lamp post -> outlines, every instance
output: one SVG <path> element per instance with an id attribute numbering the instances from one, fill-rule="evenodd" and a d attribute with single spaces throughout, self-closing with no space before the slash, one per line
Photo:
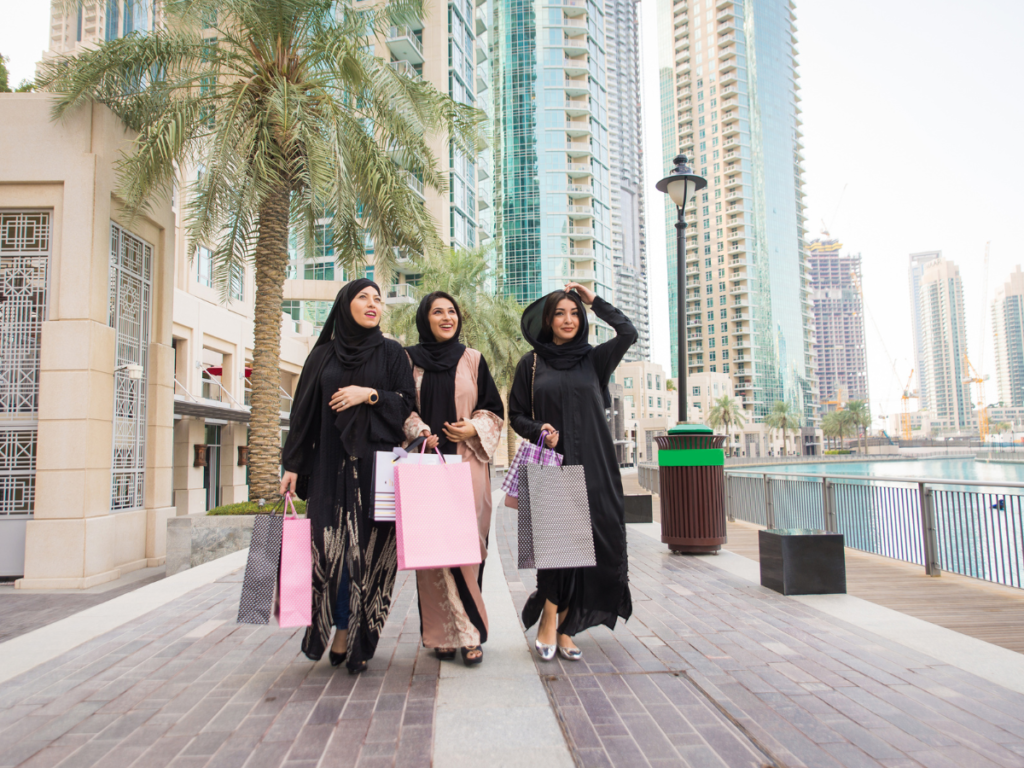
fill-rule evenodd
<path id="1" fill-rule="evenodd" d="M 656 190 L 668 195 L 677 208 L 677 312 L 679 399 L 678 405 L 679 423 L 685 423 L 687 419 L 687 410 L 686 373 L 687 369 L 686 344 L 687 311 L 685 269 L 685 232 L 686 224 L 684 216 L 685 206 L 696 193 L 707 186 L 707 180 L 694 173 L 687 163 L 686 155 L 678 155 L 674 159 L 675 166 L 669 175 L 657 182 Z"/>

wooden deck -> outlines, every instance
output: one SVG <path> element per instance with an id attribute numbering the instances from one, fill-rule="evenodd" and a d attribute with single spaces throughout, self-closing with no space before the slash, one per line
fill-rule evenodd
<path id="1" fill-rule="evenodd" d="M 923 567 L 847 548 L 846 554 L 848 594 L 1020 653 L 1024 653 L 1024 590 L 1008 587 L 948 573 L 936 578 L 925 576 Z M 737 522 L 728 524 L 726 549 L 739 555 L 758 561 L 757 525 Z M 625 475 L 624 480 L 625 493 L 645 493 L 639 486 L 634 475 Z M 659 498 L 655 493 L 653 500 L 656 521 L 660 520 Z"/>

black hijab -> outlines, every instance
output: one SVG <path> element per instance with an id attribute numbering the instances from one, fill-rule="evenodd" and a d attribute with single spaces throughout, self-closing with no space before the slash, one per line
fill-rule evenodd
<path id="1" fill-rule="evenodd" d="M 544 308 L 551 294 L 543 296 L 535 301 L 524 310 L 521 321 L 521 328 L 524 338 L 533 348 L 536 354 L 550 367 L 556 370 L 568 370 L 578 365 L 594 349 L 589 343 L 589 322 L 586 308 L 578 294 L 574 291 L 567 292 L 559 290 L 552 293 L 562 294 L 558 299 L 566 298 L 574 302 L 578 310 L 579 326 L 573 339 L 563 344 L 555 344 L 552 328 L 544 324 Z M 603 384 L 602 391 L 606 409 L 612 404 L 607 384 Z"/>
<path id="2" fill-rule="evenodd" d="M 431 433 L 439 437 L 439 447 L 443 453 L 454 454 L 458 446 L 448 440 L 443 431 L 445 422 L 453 423 L 458 420 L 455 398 L 455 386 L 456 370 L 466 348 L 459 340 L 462 328 L 461 311 L 455 299 L 445 292 L 437 291 L 428 295 L 421 300 L 416 316 L 416 324 L 419 335 L 419 344 L 406 348 L 413 363 L 424 370 L 420 393 L 420 416 L 429 425 Z M 455 336 L 445 341 L 437 341 L 430 327 L 429 316 L 433 303 L 438 299 L 447 299 L 454 306 L 458 319 Z"/>
<path id="3" fill-rule="evenodd" d="M 367 277 L 348 282 L 339 292 L 315 346 L 330 342 L 338 359 L 344 368 L 351 370 L 363 367 L 371 358 L 376 348 L 384 343 L 384 337 L 379 325 L 369 328 L 360 325 L 353 317 L 351 311 L 351 303 L 358 294 L 367 287 L 373 287 L 380 296 L 379 286 Z"/>
<path id="4" fill-rule="evenodd" d="M 383 365 L 383 357 L 375 354 L 386 340 L 379 326 L 369 328 L 363 327 L 352 317 L 351 302 L 366 287 L 372 287 L 380 293 L 378 285 L 372 280 L 362 278 L 347 283 L 339 292 L 314 348 L 329 343 L 344 371 L 340 386 L 359 385 L 370 378 L 364 370 L 369 363 Z M 364 403 L 339 412 L 335 420 L 335 425 L 341 436 L 342 444 L 349 455 L 364 456 L 367 450 L 367 442 L 369 435 L 369 405 Z"/>

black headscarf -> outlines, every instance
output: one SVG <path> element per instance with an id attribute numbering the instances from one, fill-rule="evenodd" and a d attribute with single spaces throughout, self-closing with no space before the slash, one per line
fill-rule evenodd
<path id="1" fill-rule="evenodd" d="M 420 416 L 429 426 L 432 434 L 439 436 L 439 447 L 443 453 L 454 454 L 458 446 L 448 441 L 443 431 L 445 422 L 453 423 L 458 420 L 455 398 L 455 386 L 456 370 L 466 348 L 459 340 L 462 327 L 461 312 L 457 302 L 447 293 L 438 291 L 425 296 L 421 301 L 416 314 L 416 324 L 419 335 L 419 344 L 406 348 L 413 363 L 424 370 L 420 393 Z M 429 316 L 433 304 L 436 299 L 447 299 L 455 307 L 458 323 L 455 335 L 447 341 L 437 341 L 430 327 Z"/>
<path id="2" fill-rule="evenodd" d="M 379 286 L 367 277 L 348 282 L 339 292 L 315 346 L 331 342 L 336 356 L 344 368 L 352 370 L 362 367 L 372 356 L 376 348 L 384 343 L 384 337 L 379 325 L 369 328 L 360 325 L 353 317 L 351 311 L 351 303 L 358 294 L 367 287 L 373 287 L 380 296 Z"/>
<path id="3" fill-rule="evenodd" d="M 589 343 L 589 322 L 586 308 L 578 294 L 574 291 L 565 292 L 565 297 L 574 302 L 578 310 L 579 327 L 574 338 L 563 344 L 555 344 L 551 326 L 545 327 L 543 319 L 544 307 L 550 294 L 543 296 L 535 301 L 524 310 L 521 320 L 521 328 L 524 338 L 533 348 L 536 353 L 550 367 L 557 370 L 568 370 L 579 364 L 594 349 Z M 612 404 L 608 386 L 604 386 L 603 393 L 606 408 Z"/>
<path id="4" fill-rule="evenodd" d="M 339 292 L 314 348 L 329 343 L 344 371 L 340 386 L 357 385 L 372 378 L 362 370 L 375 361 L 383 366 L 383 356 L 375 355 L 386 339 L 378 326 L 367 328 L 362 326 L 352 317 L 351 302 L 366 287 L 372 287 L 380 293 L 378 285 L 372 280 L 362 278 L 347 283 Z M 364 403 L 346 409 L 338 413 L 335 422 L 345 449 L 349 455 L 361 456 L 365 455 L 369 429 L 369 405 Z"/>

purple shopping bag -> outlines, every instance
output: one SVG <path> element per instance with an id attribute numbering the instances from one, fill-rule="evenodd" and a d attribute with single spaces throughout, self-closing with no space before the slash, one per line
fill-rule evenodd
<path id="1" fill-rule="evenodd" d="M 279 627 L 299 627 L 312 625 L 312 542 L 310 520 L 298 518 L 290 493 L 286 493 L 286 504 L 281 543 L 278 613 Z"/>
<path id="2" fill-rule="evenodd" d="M 548 466 L 561 466 L 564 457 L 555 451 L 544 447 L 544 439 L 548 433 L 543 430 L 536 445 L 525 440 L 521 443 L 516 453 L 509 470 L 500 489 L 506 493 L 506 506 L 518 509 L 518 499 L 519 474 L 523 465 L 534 464 Z"/>

